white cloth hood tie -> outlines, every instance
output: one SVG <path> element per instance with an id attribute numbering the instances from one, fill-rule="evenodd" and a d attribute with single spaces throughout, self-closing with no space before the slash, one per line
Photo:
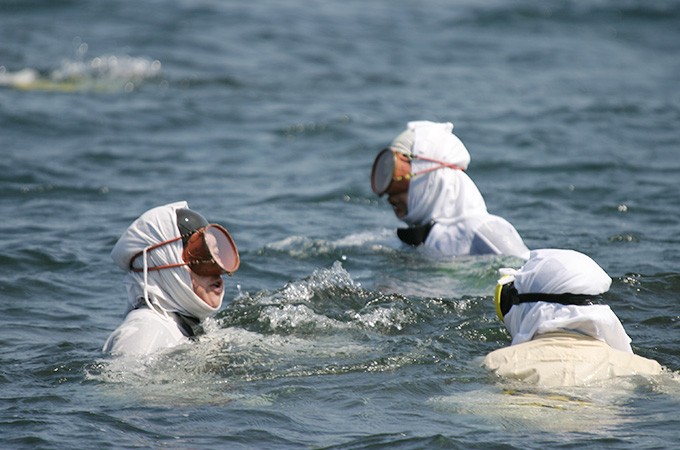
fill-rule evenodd
<path id="1" fill-rule="evenodd" d="M 187 202 L 182 201 L 154 208 L 144 213 L 127 228 L 112 250 L 111 257 L 117 265 L 128 272 L 125 280 L 128 296 L 128 312 L 138 307 L 141 299 L 152 310 L 167 317 L 169 313 L 176 313 L 202 320 L 218 311 L 222 301 L 214 308 L 210 306 L 194 293 L 189 269 L 185 266 L 160 270 L 137 273 L 129 270 L 130 259 L 139 252 L 152 245 L 175 238 L 180 235 L 176 222 L 177 218 L 176 209 L 188 208 Z M 183 243 L 179 240 L 144 253 L 142 260 L 146 267 L 165 265 L 182 261 Z"/>
<path id="2" fill-rule="evenodd" d="M 513 305 L 504 318 L 504 322 L 512 337 L 513 345 L 531 340 L 537 335 L 552 332 L 574 332 L 586 335 L 605 342 L 612 348 L 633 354 L 630 344 L 631 340 L 618 318 L 608 305 L 565 305 L 540 301 Z M 607 291 L 611 284 L 611 279 L 601 267 L 586 255 L 572 250 L 552 249 L 540 249 L 531 251 L 529 259 L 519 270 L 501 269 L 501 274 L 510 277 L 502 279 L 502 283 L 513 281 L 518 294 L 567 294 L 600 295 Z"/>
<path id="3" fill-rule="evenodd" d="M 443 168 L 411 179 L 409 185 L 408 214 L 401 219 L 409 225 L 422 225 L 432 220 L 442 224 L 453 223 L 468 215 L 487 214 L 486 204 L 477 187 L 464 171 Z M 470 154 L 458 137 L 452 134 L 453 124 L 449 122 L 441 123 L 426 121 L 408 122 L 407 130 L 400 134 L 390 146 L 393 150 L 417 156 L 422 156 L 453 164 L 467 170 L 470 160 Z M 418 159 L 411 160 L 413 174 L 438 165 L 436 163 Z"/>

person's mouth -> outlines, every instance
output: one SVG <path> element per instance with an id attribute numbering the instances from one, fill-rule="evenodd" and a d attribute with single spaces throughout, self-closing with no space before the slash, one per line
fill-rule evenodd
<path id="1" fill-rule="evenodd" d="M 215 291 L 219 293 L 222 289 L 224 284 L 222 279 L 220 277 L 219 279 L 212 283 L 211 283 L 210 287 Z"/>

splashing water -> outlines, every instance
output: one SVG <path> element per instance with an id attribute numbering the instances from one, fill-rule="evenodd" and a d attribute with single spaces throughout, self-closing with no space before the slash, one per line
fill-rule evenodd
<path id="1" fill-rule="evenodd" d="M 239 297 L 217 319 L 208 319 L 204 325 L 206 334 L 193 344 L 176 347 L 165 352 L 140 359 L 113 358 L 100 361 L 88 369 L 88 379 L 129 386 L 133 384 L 149 401 L 162 403 L 180 401 L 204 402 L 224 401 L 239 394 L 233 391 L 223 392 L 225 384 L 234 387 L 245 381 L 355 372 L 390 371 L 427 357 L 423 342 L 415 341 L 403 348 L 395 348 L 390 334 L 418 320 L 405 298 L 362 290 L 338 261 L 331 268 L 317 270 L 310 277 L 289 283 L 275 292 L 264 291 Z M 212 395 L 204 393 L 216 389 Z"/>
<path id="2" fill-rule="evenodd" d="M 0 66 L 0 86 L 8 87 L 21 90 L 41 90 L 63 92 L 90 91 L 117 91 L 132 92 L 141 82 L 159 77 L 161 70 L 161 61 L 137 57 L 126 56 L 104 55 L 86 61 L 63 59 L 57 69 L 45 74 L 36 69 L 26 68 L 13 72 L 7 70 L 4 66 Z"/>

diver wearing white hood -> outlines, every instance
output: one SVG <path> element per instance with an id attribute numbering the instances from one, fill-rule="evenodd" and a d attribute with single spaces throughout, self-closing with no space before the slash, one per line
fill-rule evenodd
<path id="1" fill-rule="evenodd" d="M 127 271 L 126 280 L 128 303 L 125 320 L 109 337 L 103 347 L 103 351 L 111 354 L 144 355 L 163 349 L 190 342 L 190 338 L 196 335 L 200 322 L 218 311 L 222 303 L 224 292 L 223 274 L 231 274 L 237 270 L 240 262 L 237 249 L 228 231 L 218 224 L 209 224 L 203 216 L 189 209 L 187 202 L 178 202 L 150 209 L 132 223 L 119 239 L 110 254 L 117 265 Z"/>
<path id="2" fill-rule="evenodd" d="M 484 366 L 499 376 L 525 381 L 546 387 L 581 385 L 619 376 L 654 375 L 661 373 L 663 368 L 655 361 L 633 354 L 630 344 L 631 340 L 618 318 L 608 305 L 593 303 L 611 286 L 611 279 L 599 265 L 586 255 L 572 250 L 552 249 L 531 250 L 530 258 L 519 270 L 501 269 L 501 276 L 494 297 L 497 314 L 512 336 L 512 345 L 490 352 L 484 360 Z"/>
<path id="3" fill-rule="evenodd" d="M 500 254 L 528 258 L 529 251 L 515 228 L 504 218 L 488 213 L 484 199 L 473 181 L 465 172 L 470 161 L 470 155 L 461 141 L 452 132 L 454 126 L 450 123 L 437 123 L 426 121 L 408 122 L 407 129 L 397 136 L 388 148 L 381 151 L 374 161 L 371 177 L 372 190 L 380 196 L 387 194 L 396 216 L 410 226 L 398 229 L 397 234 L 404 243 L 414 246 L 422 245 L 447 256 L 490 254 Z"/>

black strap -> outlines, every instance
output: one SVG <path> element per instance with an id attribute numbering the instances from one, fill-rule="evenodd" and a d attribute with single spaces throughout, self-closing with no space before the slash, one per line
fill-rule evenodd
<path id="1" fill-rule="evenodd" d="M 174 312 L 169 313 L 175 315 L 178 319 L 177 323 L 185 335 L 192 339 L 193 339 L 200 335 L 204 334 L 204 330 L 201 324 L 200 320 Z M 149 309 L 148 305 L 144 302 L 143 298 L 139 298 L 137 305 L 132 309 L 143 309 L 141 308 Z"/>
<path id="2" fill-rule="evenodd" d="M 401 241 L 407 244 L 415 247 L 420 245 L 425 242 L 435 222 L 432 221 L 426 224 L 418 226 L 413 226 L 406 228 L 397 228 L 397 235 Z"/>
<path id="3" fill-rule="evenodd" d="M 556 303 L 564 305 L 592 305 L 600 299 L 600 296 L 595 296 L 576 294 L 571 294 L 567 293 L 563 294 L 551 294 L 529 293 L 519 294 L 512 297 L 514 304 L 526 303 L 543 301 L 545 302 Z"/>
<path id="4" fill-rule="evenodd" d="M 194 338 L 202 334 L 204 334 L 204 330 L 199 320 L 195 318 L 187 316 L 178 313 L 174 313 L 179 317 L 179 325 L 187 336 L 190 338 Z"/>
<path id="5" fill-rule="evenodd" d="M 501 314 L 504 318 L 513 305 L 518 305 L 522 303 L 529 303 L 542 301 L 552 303 L 556 303 L 564 305 L 577 305 L 579 306 L 592 305 L 596 303 L 601 303 L 602 295 L 594 295 L 572 294 L 568 293 L 560 294 L 554 294 L 532 293 L 518 294 L 517 290 L 514 285 L 513 281 L 502 286 L 500 294 L 499 304 Z"/>

